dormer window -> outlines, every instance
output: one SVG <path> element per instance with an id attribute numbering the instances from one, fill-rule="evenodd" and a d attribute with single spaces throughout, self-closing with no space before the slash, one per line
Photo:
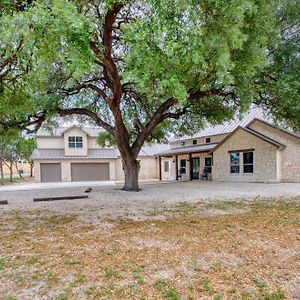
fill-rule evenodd
<path id="1" fill-rule="evenodd" d="M 211 138 L 206 138 L 206 143 L 211 143 Z"/>
<path id="2" fill-rule="evenodd" d="M 78 136 L 70 136 L 68 139 L 69 144 L 69 148 L 83 148 L 83 138 Z"/>

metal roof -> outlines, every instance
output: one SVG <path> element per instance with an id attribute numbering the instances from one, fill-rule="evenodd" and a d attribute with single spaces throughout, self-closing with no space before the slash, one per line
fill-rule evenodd
<path id="1" fill-rule="evenodd" d="M 254 108 L 250 108 L 246 113 L 241 116 L 237 115 L 235 119 L 230 121 L 224 122 L 223 124 L 217 125 L 208 126 L 201 130 L 195 134 L 190 136 L 186 136 L 179 138 L 174 138 L 170 141 L 172 142 L 190 139 L 204 137 L 209 136 L 226 134 L 230 133 L 235 130 L 238 126 L 244 127 L 250 123 L 250 122 L 256 118 L 258 118 L 266 121 L 270 121 L 271 119 L 266 114 L 261 107 L 255 107 Z"/>
<path id="2" fill-rule="evenodd" d="M 83 127 L 75 125 L 68 127 L 60 127 L 49 129 L 42 128 L 38 130 L 37 134 L 35 135 L 38 137 L 58 137 L 62 136 L 65 132 L 72 128 L 76 127 L 86 132 L 89 136 L 94 137 L 98 137 L 100 133 L 102 133 L 106 131 L 102 128 L 98 127 L 99 128 L 93 127 Z"/>
<path id="3" fill-rule="evenodd" d="M 88 150 L 87 156 L 66 156 L 65 153 L 64 149 L 35 149 L 32 154 L 31 159 L 34 160 L 68 160 L 73 159 L 71 160 L 82 159 L 109 159 L 118 158 L 119 154 L 117 150 L 115 149 L 92 149 Z"/>
<path id="4" fill-rule="evenodd" d="M 101 149 L 89 149 L 87 155 L 88 156 L 66 156 L 64 149 L 35 149 L 32 154 L 31 159 L 34 160 L 54 160 L 87 159 L 105 159 L 116 158 L 120 157 L 119 149 L 115 148 L 103 148 Z M 138 157 L 143 157 L 150 156 L 152 157 L 156 155 L 156 153 L 170 149 L 170 145 L 160 144 L 155 144 L 151 145 L 145 145 L 141 150 Z"/>
<path id="5" fill-rule="evenodd" d="M 206 144 L 191 146 L 186 147 L 172 148 L 173 149 L 162 151 L 164 152 L 157 153 L 157 156 L 167 156 L 183 154 L 195 153 L 204 152 L 208 152 L 214 148 L 217 144 L 213 143 L 215 144 Z"/>

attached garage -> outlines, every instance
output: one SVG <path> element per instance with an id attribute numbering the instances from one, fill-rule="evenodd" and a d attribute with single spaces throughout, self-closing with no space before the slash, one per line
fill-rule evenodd
<path id="1" fill-rule="evenodd" d="M 110 180 L 109 171 L 109 163 L 71 163 L 71 173 L 72 181 L 78 182 L 79 181 L 106 181 Z"/>
<path id="2" fill-rule="evenodd" d="M 42 163 L 40 164 L 41 176 L 41 181 L 44 182 L 60 182 L 62 181 L 61 170 L 61 164 L 59 163 Z"/>

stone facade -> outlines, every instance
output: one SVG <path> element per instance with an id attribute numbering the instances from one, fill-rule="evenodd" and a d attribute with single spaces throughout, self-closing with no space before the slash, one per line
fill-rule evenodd
<path id="1" fill-rule="evenodd" d="M 282 182 L 300 182 L 300 139 L 271 126 L 270 126 L 259 120 L 255 120 L 249 127 L 252 129 L 262 133 L 267 136 L 287 146 L 282 152 L 281 156 L 278 160 L 278 163 L 281 167 L 280 177 Z"/>
<path id="2" fill-rule="evenodd" d="M 213 164 L 212 179 L 218 181 L 234 181 L 257 182 L 276 182 L 280 180 L 278 174 L 280 169 L 277 163 L 277 158 L 279 150 L 273 145 L 241 129 L 239 130 L 218 147 L 213 153 Z M 247 149 L 253 149 L 253 173 L 244 173 L 243 166 L 243 150 Z M 235 151 L 240 153 L 240 173 L 231 173 L 230 168 L 230 151 Z"/>

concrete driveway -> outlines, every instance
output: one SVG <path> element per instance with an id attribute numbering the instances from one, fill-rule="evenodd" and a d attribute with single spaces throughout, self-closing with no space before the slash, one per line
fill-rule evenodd
<path id="1" fill-rule="evenodd" d="M 55 189 L 74 188 L 81 187 L 97 187 L 112 186 L 116 186 L 115 182 L 111 181 L 101 181 L 97 182 L 93 181 L 94 182 L 64 182 L 42 183 L 34 183 L 30 182 L 26 183 L 17 183 L 12 185 L 4 186 L 0 186 L 0 193 L 2 192 L 19 191 L 42 190 Z"/>

